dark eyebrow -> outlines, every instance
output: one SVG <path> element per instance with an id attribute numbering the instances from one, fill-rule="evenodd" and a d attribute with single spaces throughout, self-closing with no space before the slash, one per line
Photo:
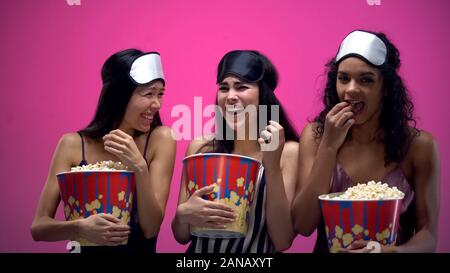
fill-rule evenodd
<path id="1" fill-rule="evenodd" d="M 153 87 L 149 87 L 149 88 L 142 89 L 141 92 L 141 93 L 154 92 L 164 92 L 165 90 L 165 88 L 164 87 L 160 88 Z"/>
<path id="2" fill-rule="evenodd" d="M 376 74 L 372 72 L 368 71 L 370 72 L 364 72 L 359 75 L 361 76 L 376 76 Z"/>
<path id="3" fill-rule="evenodd" d="M 370 71 L 364 71 L 360 73 L 359 76 L 375 76 L 376 78 L 376 74 Z M 348 75 L 351 74 L 346 71 L 338 71 L 338 74 L 344 74 Z"/>
<path id="4" fill-rule="evenodd" d="M 236 81 L 229 83 L 232 85 L 238 85 L 249 84 L 249 83 L 244 81 L 236 80 Z M 221 85 L 228 85 L 226 86 L 230 85 L 226 82 L 222 82 L 218 84 Z"/>
<path id="5" fill-rule="evenodd" d="M 162 91 L 166 90 L 165 89 L 165 87 L 159 88 L 153 86 L 148 88 L 151 90 Z"/>

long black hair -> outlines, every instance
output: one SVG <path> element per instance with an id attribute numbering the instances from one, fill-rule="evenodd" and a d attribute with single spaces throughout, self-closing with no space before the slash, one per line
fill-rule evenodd
<path id="1" fill-rule="evenodd" d="M 380 38 L 385 44 L 387 48 L 387 54 L 385 63 L 381 66 L 377 67 L 383 77 L 384 87 L 384 91 L 382 101 L 382 107 L 379 122 L 380 127 L 383 131 L 382 140 L 384 144 L 385 156 L 385 166 L 392 162 L 401 162 L 404 158 L 408 150 L 414 136 L 418 134 L 414 117 L 414 106 L 412 102 L 407 89 L 398 73 L 400 66 L 400 54 L 398 50 L 390 41 L 384 33 L 376 33 L 370 32 Z M 327 114 L 340 100 L 338 96 L 336 86 L 338 67 L 339 63 L 335 62 L 334 58 L 327 63 L 327 81 L 324 92 L 323 98 L 324 108 L 314 120 L 318 125 L 314 130 L 317 138 L 323 136 L 325 119 Z"/>
<path id="2" fill-rule="evenodd" d="M 263 78 L 258 82 L 259 92 L 259 105 L 267 105 L 269 109 L 271 105 L 275 105 L 279 106 L 279 123 L 284 128 L 285 141 L 299 141 L 299 136 L 287 115 L 283 107 L 275 95 L 274 92 L 278 84 L 278 74 L 275 67 L 269 59 L 258 51 L 250 50 L 250 52 L 256 55 L 263 62 Z M 197 152 L 202 152 L 200 151 L 208 152 L 231 153 L 234 149 L 234 140 L 230 140 L 226 138 L 226 131 L 231 129 L 222 115 L 217 115 L 216 113 L 217 122 L 222 122 L 222 126 L 223 130 L 221 130 L 223 135 L 218 136 L 201 147 Z M 234 53 L 236 51 L 231 51 L 224 55 L 218 66 L 217 73 L 221 73 L 224 64 L 223 60 L 227 58 L 229 55 Z M 267 111 L 267 120 L 271 120 L 271 110 Z M 258 132 L 260 132 L 262 128 L 258 128 Z M 216 96 L 216 105 L 218 104 Z M 205 147 L 208 150 L 204 151 Z M 259 112 L 258 114 L 258 121 L 259 119 Z"/>
<path id="3" fill-rule="evenodd" d="M 129 74 L 133 61 L 144 53 L 137 49 L 127 49 L 118 52 L 109 57 L 104 64 L 101 71 L 101 75 L 103 84 L 95 115 L 87 127 L 79 131 L 83 135 L 98 139 L 109 133 L 112 130 L 118 127 L 124 116 L 129 101 L 137 85 L 130 79 Z M 155 115 L 150 128 L 151 131 L 156 127 L 162 125 L 158 111 Z M 136 135 L 144 133 L 136 131 Z"/>

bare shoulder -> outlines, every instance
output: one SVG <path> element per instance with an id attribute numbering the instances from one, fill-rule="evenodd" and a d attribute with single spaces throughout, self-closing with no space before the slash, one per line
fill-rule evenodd
<path id="1" fill-rule="evenodd" d="M 407 155 L 409 157 L 415 162 L 420 161 L 427 161 L 438 155 L 438 145 L 435 139 L 432 134 L 423 130 L 419 130 L 413 138 Z"/>
<path id="2" fill-rule="evenodd" d="M 60 139 L 58 145 L 58 149 L 61 149 L 65 151 L 76 150 L 81 150 L 81 139 L 78 133 L 65 133 Z"/>
<path id="3" fill-rule="evenodd" d="M 82 147 L 81 140 L 80 136 L 76 133 L 65 133 L 60 139 L 57 145 L 54 155 L 57 162 L 73 166 L 78 164 L 81 159 L 81 153 Z"/>
<path id="4" fill-rule="evenodd" d="M 288 160 L 295 159 L 293 160 L 297 160 L 297 159 L 299 148 L 299 143 L 295 141 L 289 141 L 285 143 L 282 153 L 282 157 Z"/>
<path id="5" fill-rule="evenodd" d="M 147 147 L 147 153 L 151 161 L 156 154 L 175 154 L 176 150 L 176 141 L 172 134 L 171 128 L 166 126 L 159 126 L 154 129 L 151 133 L 149 141 L 149 145 Z M 147 138 L 149 134 L 145 134 L 141 137 Z M 145 140 L 142 141 L 145 142 Z"/>
<path id="6" fill-rule="evenodd" d="M 159 143 L 161 143 L 161 141 L 167 143 L 176 142 L 174 137 L 173 136 L 171 128 L 167 126 L 157 126 L 151 133 L 150 139 L 149 141 L 151 142 L 156 141 Z"/>
<path id="7" fill-rule="evenodd" d="M 299 143 L 295 141 L 287 141 L 284 146 L 281 157 L 281 166 L 282 168 L 287 165 L 292 163 L 296 163 L 298 159 L 299 145 Z"/>
<path id="8" fill-rule="evenodd" d="M 306 125 L 303 129 L 300 135 L 300 143 L 314 144 L 318 145 L 320 142 L 320 137 L 318 134 L 320 128 L 319 124 L 315 122 L 311 122 Z"/>
<path id="9" fill-rule="evenodd" d="M 425 147 L 432 148 L 435 144 L 436 146 L 436 141 L 432 134 L 426 131 L 422 130 L 421 130 L 419 131 L 418 131 L 411 144 L 411 148 L 427 148 Z"/>

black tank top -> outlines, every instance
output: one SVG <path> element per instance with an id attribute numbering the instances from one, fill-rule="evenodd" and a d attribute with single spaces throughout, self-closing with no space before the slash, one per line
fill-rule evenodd
<path id="1" fill-rule="evenodd" d="M 127 245 L 113 246 L 85 246 L 81 247 L 81 253 L 156 253 L 157 235 L 150 239 L 146 239 L 142 230 L 138 222 L 137 203 L 137 196 L 138 195 L 134 194 L 133 206 L 132 210 L 131 215 L 130 225 L 131 231 L 129 236 Z M 79 166 L 87 165 L 88 164 L 85 157 L 85 148 L 84 139 L 81 133 L 77 132 L 80 136 L 82 145 L 82 159 Z M 146 162 L 149 168 L 149 163 L 146 156 L 148 145 L 149 139 L 151 134 L 151 130 L 146 139 L 143 156 Z"/>

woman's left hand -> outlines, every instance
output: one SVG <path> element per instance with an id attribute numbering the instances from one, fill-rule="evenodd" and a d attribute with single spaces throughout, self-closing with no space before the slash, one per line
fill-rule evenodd
<path id="1" fill-rule="evenodd" d="M 262 162 L 265 167 L 280 167 L 280 160 L 283 149 L 285 143 L 284 128 L 280 124 L 276 122 L 271 120 L 269 123 L 261 133 L 261 137 L 257 139 L 261 146 L 266 145 L 267 149 L 262 149 L 263 157 Z"/>
<path id="2" fill-rule="evenodd" d="M 387 246 L 379 243 L 375 241 L 359 240 L 355 241 L 346 248 L 342 248 L 337 252 L 342 253 L 391 253 L 395 252 L 395 246 Z"/>
<path id="3" fill-rule="evenodd" d="M 141 154 L 134 140 L 131 136 L 124 132 L 118 129 L 112 131 L 108 134 L 103 137 L 104 145 L 104 149 L 118 157 L 120 161 L 126 165 L 134 171 L 136 171 L 141 167 L 146 164 L 145 160 Z"/>

